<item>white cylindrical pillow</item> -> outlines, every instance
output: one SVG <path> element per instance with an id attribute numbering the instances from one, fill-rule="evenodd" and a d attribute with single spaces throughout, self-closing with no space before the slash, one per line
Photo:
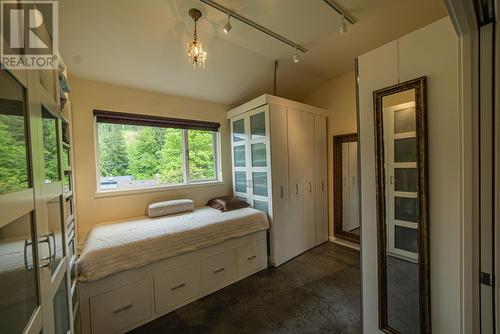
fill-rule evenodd
<path id="1" fill-rule="evenodd" d="M 148 216 L 152 218 L 162 216 L 191 211 L 194 209 L 194 202 L 189 199 L 178 199 L 176 200 L 172 200 L 154 203 L 150 204 L 148 207 Z"/>

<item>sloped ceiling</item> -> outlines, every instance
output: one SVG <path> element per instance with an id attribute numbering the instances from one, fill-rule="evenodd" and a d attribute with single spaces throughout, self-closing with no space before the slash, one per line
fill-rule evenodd
<path id="1" fill-rule="evenodd" d="M 340 16 L 321 0 L 218 0 L 219 3 L 309 49 L 298 64 L 292 63 L 293 48 L 280 42 L 233 19 L 231 33 L 227 35 L 221 31 L 226 19 L 225 15 L 197 0 L 64 0 L 60 2 L 60 50 L 72 76 L 165 93 L 236 105 L 263 93 L 272 93 L 274 60 L 279 58 L 278 81 L 278 95 L 299 101 L 326 81 L 353 70 L 353 59 L 357 56 L 439 19 L 446 15 L 442 0 L 336 0 L 339 5 L 358 21 L 342 36 L 338 31 Z M 186 12 L 194 6 L 204 13 L 198 24 L 198 34 L 208 55 L 206 69 L 193 69 L 186 59 L 185 44 L 193 35 L 193 22 Z"/>

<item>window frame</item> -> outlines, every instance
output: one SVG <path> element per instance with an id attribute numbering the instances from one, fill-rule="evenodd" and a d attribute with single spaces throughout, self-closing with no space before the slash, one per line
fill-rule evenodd
<path id="1" fill-rule="evenodd" d="M 191 128 L 177 127 L 170 127 L 182 130 L 183 182 L 176 184 L 160 184 L 135 188 L 101 189 L 100 180 L 101 176 L 100 169 L 99 135 L 98 126 L 99 121 L 96 115 L 98 111 L 94 110 L 93 120 L 95 168 L 96 172 L 96 187 L 95 198 L 138 194 L 181 189 L 185 189 L 208 186 L 220 185 L 224 184 L 222 176 L 221 141 L 221 132 L 219 126 L 217 131 L 211 130 L 213 134 L 212 146 L 214 150 L 214 168 L 215 178 L 208 180 L 190 180 L 189 169 L 189 151 L 188 132 Z M 131 118 L 135 116 L 154 119 L 160 117 L 145 115 L 140 115 L 130 114 Z M 145 124 L 139 126 L 150 127 L 154 126 Z M 193 122 L 194 125 L 197 121 L 186 120 L 186 122 Z M 126 113 L 115 113 L 122 116 Z M 193 128 L 190 130 L 206 130 Z M 201 123 L 209 123 L 211 122 L 198 121 Z M 126 121 L 119 124 L 127 125 Z M 105 112 L 109 114 L 114 112 Z"/>

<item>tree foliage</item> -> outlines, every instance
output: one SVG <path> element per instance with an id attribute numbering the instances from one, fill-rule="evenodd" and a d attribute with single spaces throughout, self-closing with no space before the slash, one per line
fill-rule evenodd
<path id="1" fill-rule="evenodd" d="M 115 126 L 105 126 L 108 124 L 99 124 L 99 159 L 101 174 L 103 176 L 119 176 L 128 175 L 129 162 L 126 144 L 121 129 Z"/>

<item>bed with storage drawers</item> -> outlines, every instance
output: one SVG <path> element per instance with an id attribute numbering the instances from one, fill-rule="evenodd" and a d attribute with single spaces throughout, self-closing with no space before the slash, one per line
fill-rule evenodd
<path id="1" fill-rule="evenodd" d="M 244 208 L 224 213 L 206 206 L 190 212 L 156 218 L 145 217 L 98 225 L 90 232 L 79 260 L 79 288 L 82 334 L 121 333 L 128 331 L 259 271 L 267 267 L 267 246 L 266 231 L 270 226 L 265 213 L 251 208 Z"/>

